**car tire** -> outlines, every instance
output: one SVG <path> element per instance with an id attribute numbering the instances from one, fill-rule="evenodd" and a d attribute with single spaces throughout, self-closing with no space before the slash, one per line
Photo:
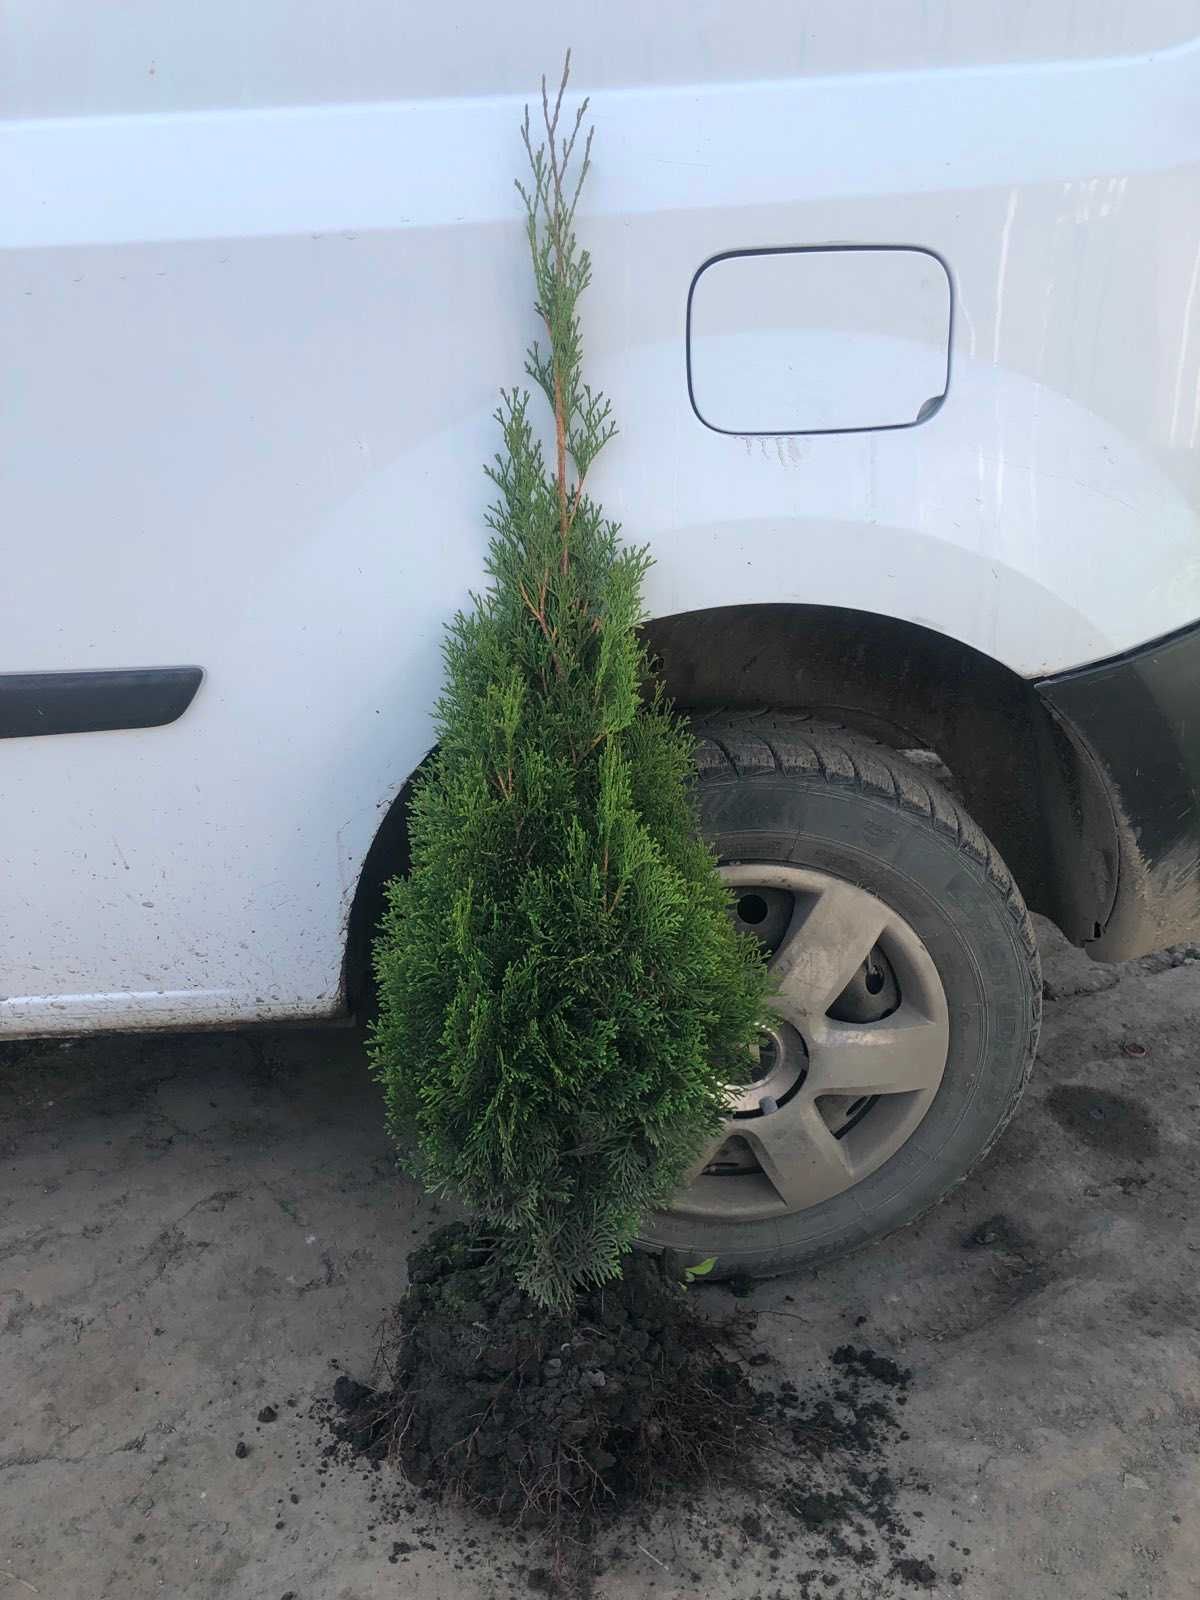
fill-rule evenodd
<path id="1" fill-rule="evenodd" d="M 997 851 L 940 782 L 896 752 L 841 729 L 795 716 L 710 717 L 696 723 L 699 820 L 735 893 L 735 914 L 758 932 L 780 973 L 780 1021 L 754 1071 L 757 1081 L 739 1089 L 739 1109 L 675 1203 L 647 1219 L 640 1243 L 697 1258 L 717 1257 L 717 1275 L 769 1276 L 839 1256 L 910 1223 L 952 1190 L 988 1152 L 1014 1112 L 1031 1070 L 1040 1027 L 1042 986 L 1036 939 L 1023 901 Z M 875 939 L 851 981 L 826 1009 L 826 989 L 841 982 L 859 944 Z"/>

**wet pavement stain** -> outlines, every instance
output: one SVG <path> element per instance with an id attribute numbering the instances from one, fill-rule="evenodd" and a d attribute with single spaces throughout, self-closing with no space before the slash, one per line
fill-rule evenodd
<path id="1" fill-rule="evenodd" d="M 1157 1155 L 1161 1146 L 1158 1131 L 1142 1103 L 1130 1097 L 1083 1084 L 1059 1084 L 1051 1089 L 1045 1099 L 1046 1107 L 1062 1127 L 1084 1143 L 1108 1154 L 1143 1160 Z"/>

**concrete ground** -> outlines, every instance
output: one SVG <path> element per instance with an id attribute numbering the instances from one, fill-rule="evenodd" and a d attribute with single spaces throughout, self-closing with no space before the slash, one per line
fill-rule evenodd
<path id="1" fill-rule="evenodd" d="M 404 1252 L 431 1223 L 432 1206 L 394 1173 L 359 1043 L 351 1032 L 285 1032 L 6 1046 L 0 1061 L 0 1599 L 140 1600 L 159 1595 L 237 1600 L 370 1600 L 384 1596 L 464 1600 L 526 1592 L 527 1549 L 404 1493 L 382 1476 L 323 1465 L 324 1432 L 310 1409 L 342 1367 L 367 1373 L 380 1320 L 402 1287 Z M 763 1338 L 799 1386 L 850 1336 L 913 1367 L 913 1388 L 889 1468 L 915 1486 L 901 1491 L 917 1551 L 937 1569 L 931 1592 L 980 1600 L 1183 1600 L 1196 1594 L 1200 1560 L 1200 1049 L 1200 963 L 1095 968 L 1047 931 L 1049 999 L 1040 1069 L 1015 1123 L 982 1171 L 920 1225 L 830 1268 L 754 1290 Z M 771 1567 L 734 1502 L 716 1498 L 629 1530 L 596 1592 L 613 1600 L 793 1600 L 799 1567 L 830 1598 L 910 1593 L 901 1577 L 807 1555 Z M 696 1546 L 704 1527 L 723 1533 L 720 1561 Z M 719 1285 L 701 1291 L 714 1307 L 735 1304 Z"/>

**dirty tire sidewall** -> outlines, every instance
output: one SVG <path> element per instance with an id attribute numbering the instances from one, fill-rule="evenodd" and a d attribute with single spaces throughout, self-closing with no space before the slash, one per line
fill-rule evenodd
<path id="1" fill-rule="evenodd" d="M 717 1256 L 720 1272 L 766 1276 L 843 1254 L 912 1221 L 961 1181 L 1004 1129 L 1029 1075 L 1040 1019 L 1041 973 L 1025 908 L 997 856 L 943 790 L 926 815 L 853 780 L 834 784 L 825 773 L 739 773 L 731 768 L 726 775 L 702 775 L 698 794 L 702 825 L 722 862 L 786 862 L 817 868 L 860 884 L 898 911 L 921 938 L 937 967 L 950 1007 L 950 1039 L 947 1069 L 931 1108 L 909 1139 L 885 1164 L 846 1192 L 799 1213 L 751 1222 L 688 1219 L 658 1212 L 644 1225 L 643 1244 Z M 902 766 L 928 797 L 930 785 L 900 757 L 874 749 L 874 765 Z M 964 847 L 963 834 L 945 823 L 948 814 L 960 817 L 983 849 Z"/>

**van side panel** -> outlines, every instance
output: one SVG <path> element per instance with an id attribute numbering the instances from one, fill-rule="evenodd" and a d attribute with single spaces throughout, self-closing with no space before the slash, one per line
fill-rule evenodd
<path id="1" fill-rule="evenodd" d="M 373 0 L 180 7 L 21 0 L 6 8 L 0 62 L 0 338 L 8 355 L 0 427 L 0 505 L 8 554 L 0 597 L 0 673 L 200 667 L 205 679 L 189 708 L 170 725 L 0 742 L 0 1033 L 194 1025 L 339 1013 L 346 918 L 378 820 L 429 747 L 443 622 L 480 581 L 496 390 L 518 378 L 534 321 L 513 180 L 522 94 L 556 38 L 574 40 L 579 90 L 595 89 L 596 166 L 582 223 L 596 266 L 585 315 L 592 379 L 610 390 L 622 432 L 597 470 L 595 492 L 657 556 L 648 598 L 656 615 L 788 600 L 897 617 L 949 635 L 1030 679 L 1110 656 L 1200 617 L 1200 62 L 1187 3 L 1093 7 L 1052 0 L 1019 15 L 942 3 L 698 4 L 553 4 L 416 11 Z M 903 432 L 746 438 L 713 432 L 688 403 L 684 334 L 688 287 L 701 264 L 724 251 L 834 243 L 920 246 L 947 262 L 954 300 L 949 394 L 935 417 Z M 771 338 L 752 299 L 723 328 L 751 362 Z M 870 327 L 866 305 L 850 311 L 850 333 Z"/>

